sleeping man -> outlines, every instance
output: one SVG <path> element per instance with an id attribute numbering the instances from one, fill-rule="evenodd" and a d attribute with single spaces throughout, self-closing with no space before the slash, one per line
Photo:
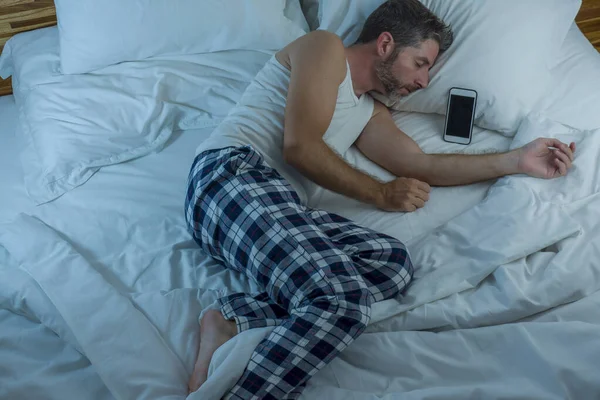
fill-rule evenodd
<path id="1" fill-rule="evenodd" d="M 200 349 L 188 390 L 195 391 L 205 382 L 211 357 L 217 348 L 238 333 L 258 327 L 275 327 L 254 351 L 244 373 L 225 399 L 297 399 L 308 380 L 356 339 L 369 323 L 373 303 L 400 296 L 411 281 L 414 269 L 403 242 L 359 225 L 338 215 L 306 206 L 317 185 L 391 212 L 412 212 L 426 205 L 431 186 L 461 185 L 519 173 L 547 179 L 564 176 L 571 165 L 575 147 L 552 139 L 538 139 L 517 150 L 501 154 L 475 155 L 425 155 L 413 140 L 397 128 L 387 108 L 370 97 L 372 90 L 395 99 L 428 86 L 430 69 L 439 53 L 447 49 L 454 39 L 451 29 L 416 0 L 390 0 L 374 11 L 365 24 L 357 43 L 346 49 L 338 36 L 324 31 L 315 31 L 295 40 L 266 63 L 227 118 L 198 149 L 190 172 L 185 215 L 192 236 L 202 249 L 226 267 L 250 276 L 261 290 L 257 293 L 234 293 L 219 300 L 220 309 L 207 311 L 200 322 Z M 351 145 L 399 178 L 385 184 L 349 166 L 341 156 Z"/>

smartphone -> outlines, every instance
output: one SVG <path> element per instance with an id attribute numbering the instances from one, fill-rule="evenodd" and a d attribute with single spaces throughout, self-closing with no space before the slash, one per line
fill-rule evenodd
<path id="1" fill-rule="evenodd" d="M 477 97 L 477 92 L 473 90 L 460 88 L 452 88 L 449 93 L 444 133 L 443 139 L 448 142 L 467 145 L 471 143 L 472 133 L 476 107 Z"/>

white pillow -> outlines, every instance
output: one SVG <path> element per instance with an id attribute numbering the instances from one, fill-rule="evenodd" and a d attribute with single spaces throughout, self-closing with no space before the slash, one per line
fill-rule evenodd
<path id="1" fill-rule="evenodd" d="M 278 50 L 305 33 L 309 29 L 297 0 L 100 0 L 55 0 L 60 38 L 62 72 L 66 74 L 84 73 L 124 61 L 135 61 L 159 55 L 191 54 L 236 49 L 263 50 Z"/>
<path id="2" fill-rule="evenodd" d="M 581 32 L 578 26 L 574 22 L 564 41 L 555 65 L 551 70 L 552 76 L 551 89 L 538 106 L 539 112 L 554 120 L 578 129 L 587 130 L 600 128 L 600 53 L 594 48 L 586 37 Z"/>
<path id="3" fill-rule="evenodd" d="M 455 35 L 455 41 L 448 51 L 441 55 L 431 72 L 432 79 L 428 88 L 414 93 L 395 104 L 386 103 L 397 110 L 445 114 L 449 89 L 453 87 L 475 89 L 478 93 L 476 124 L 484 128 L 499 131 L 510 136 L 514 135 L 521 121 L 535 106 L 551 87 L 550 69 L 581 4 L 581 0 L 544 0 L 542 7 L 539 0 L 508 1 L 504 0 L 463 0 L 459 1 L 439 0 L 421 0 L 421 2 L 452 27 Z M 330 1 L 322 0 L 320 10 L 321 28 L 335 32 L 342 37 L 348 46 L 357 38 L 368 15 L 384 1 L 380 0 L 344 0 Z"/>
<path id="4" fill-rule="evenodd" d="M 100 168 L 134 159 L 162 149 L 175 130 L 210 127 L 218 124 L 238 101 L 249 83 L 272 55 L 270 51 L 235 50 L 193 55 L 155 57 L 151 59 L 114 65 L 92 73 L 77 75 L 60 74 L 59 41 L 58 29 L 53 27 L 19 34 L 9 40 L 0 59 L 0 77 L 13 76 L 13 87 L 19 115 L 22 150 L 21 156 L 26 190 L 36 204 L 48 202 L 83 184 Z"/>

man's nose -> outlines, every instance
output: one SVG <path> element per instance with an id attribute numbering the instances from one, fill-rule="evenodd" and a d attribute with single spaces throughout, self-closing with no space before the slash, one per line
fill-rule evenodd
<path id="1" fill-rule="evenodd" d="M 429 82 L 429 71 L 425 70 L 420 73 L 415 83 L 422 89 L 426 88 L 428 86 Z"/>

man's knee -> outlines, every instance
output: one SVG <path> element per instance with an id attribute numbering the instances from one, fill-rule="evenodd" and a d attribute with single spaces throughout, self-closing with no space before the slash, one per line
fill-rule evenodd
<path id="1" fill-rule="evenodd" d="M 361 332 L 369 324 L 371 317 L 371 303 L 367 304 L 351 304 L 350 307 L 344 307 L 343 305 L 338 308 L 338 316 L 342 319 L 348 321 L 351 326 Z"/>
<path id="2" fill-rule="evenodd" d="M 351 331 L 362 332 L 370 322 L 371 316 L 372 294 L 365 288 L 352 288 L 354 289 L 339 290 L 335 292 L 333 296 L 328 296 L 319 299 L 315 299 L 312 304 L 317 307 L 322 308 L 323 302 L 328 302 L 328 310 L 337 322 L 336 323 L 340 328 L 349 332 Z"/>
<path id="3" fill-rule="evenodd" d="M 356 323 L 368 324 L 371 313 L 372 295 L 368 289 L 356 281 L 343 284 L 331 285 L 330 290 L 315 290 L 308 294 L 299 305 L 300 307 L 307 306 L 315 307 L 324 312 L 333 314 L 356 321 Z"/>

